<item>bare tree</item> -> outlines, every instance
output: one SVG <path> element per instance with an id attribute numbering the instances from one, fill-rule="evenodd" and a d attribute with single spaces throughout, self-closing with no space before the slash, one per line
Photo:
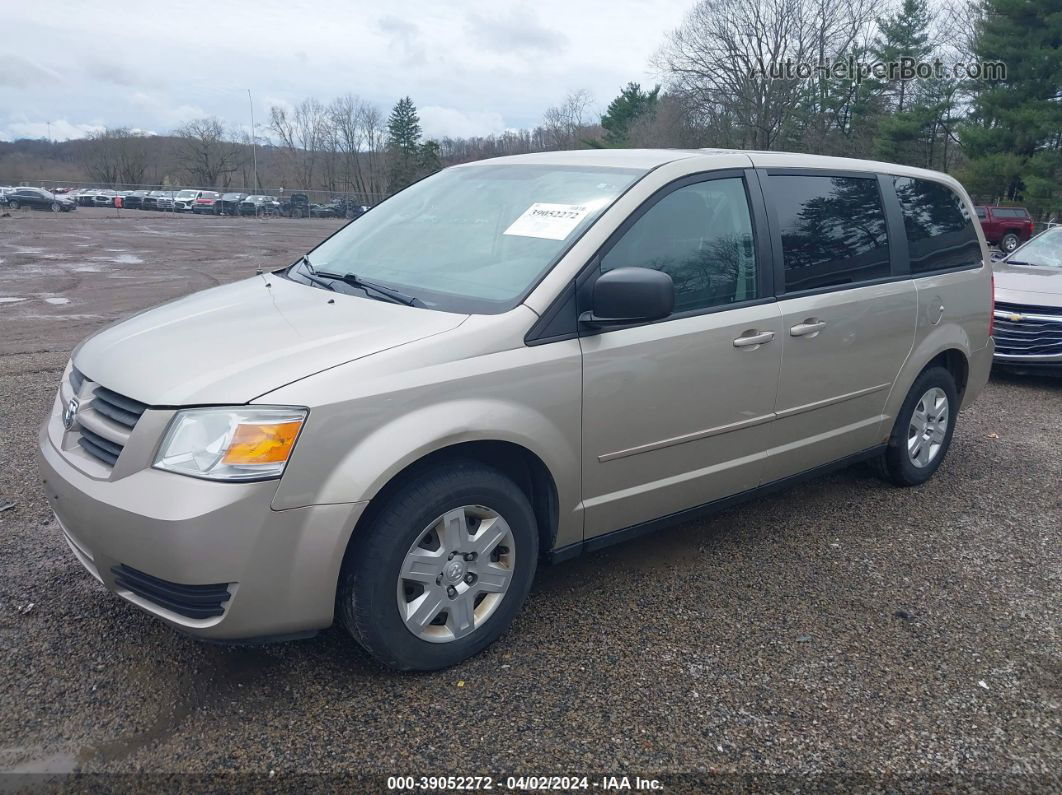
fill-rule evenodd
<path id="1" fill-rule="evenodd" d="M 231 175 L 240 168 L 241 152 L 239 145 L 230 139 L 219 119 L 211 117 L 191 121 L 174 132 L 177 139 L 176 155 L 181 168 L 190 182 L 201 187 L 221 187 L 228 187 Z"/>
<path id="2" fill-rule="evenodd" d="M 148 155 L 145 136 L 141 133 L 132 131 L 126 128 L 108 128 L 90 136 L 87 145 L 84 149 L 83 164 L 92 180 L 104 184 L 116 187 L 122 184 L 134 185 L 143 183 L 148 163 Z"/>
<path id="3" fill-rule="evenodd" d="M 576 149 L 590 124 L 588 119 L 593 100 L 592 95 L 584 88 L 569 93 L 561 104 L 547 108 L 544 115 L 542 125 L 545 135 L 545 149 L 562 150 Z"/>
<path id="4" fill-rule="evenodd" d="M 328 108 L 329 126 L 341 164 L 340 169 L 341 180 L 346 190 L 362 195 L 365 201 L 370 203 L 379 200 L 384 188 L 384 173 L 383 152 L 386 141 L 386 131 L 382 111 L 373 104 L 349 94 L 332 101 Z"/>
<path id="5" fill-rule="evenodd" d="M 680 28 L 670 33 L 654 60 L 656 65 L 667 77 L 670 90 L 685 97 L 712 127 L 735 137 L 717 143 L 764 150 L 776 145 L 794 109 L 809 99 L 824 81 L 816 80 L 814 75 L 787 74 L 773 71 L 786 64 L 825 64 L 842 55 L 851 52 L 870 24 L 872 9 L 869 0 L 849 0 L 840 4 L 821 0 L 701 0 L 691 9 Z"/>
<path id="6" fill-rule="evenodd" d="M 273 106 L 270 111 L 270 127 L 279 139 L 282 146 L 287 152 L 298 186 L 305 189 L 312 189 L 314 185 L 314 177 L 328 130 L 328 114 L 324 104 L 312 97 L 304 100 L 291 111 L 279 106 Z"/>

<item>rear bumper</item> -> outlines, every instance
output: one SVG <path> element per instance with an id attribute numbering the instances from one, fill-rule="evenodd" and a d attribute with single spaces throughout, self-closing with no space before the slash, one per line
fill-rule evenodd
<path id="1" fill-rule="evenodd" d="M 49 438 L 48 419 L 39 436 L 38 462 L 44 490 L 72 553 L 105 588 L 178 629 L 201 637 L 222 640 L 294 635 L 326 627 L 333 621 L 336 584 L 349 535 L 363 509 L 364 503 L 324 505 L 277 511 L 270 509 L 277 481 L 239 484 L 215 483 L 147 468 L 117 480 L 97 480 L 73 467 Z M 123 566 L 164 582 L 156 593 L 196 594 L 208 586 L 227 586 L 228 598 L 221 600 L 222 614 L 199 617 L 182 614 L 180 604 L 174 610 L 152 599 L 130 589 L 128 572 L 123 580 Z"/>

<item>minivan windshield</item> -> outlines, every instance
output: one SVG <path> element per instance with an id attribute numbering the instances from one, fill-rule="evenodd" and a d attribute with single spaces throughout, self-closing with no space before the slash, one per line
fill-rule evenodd
<path id="1" fill-rule="evenodd" d="M 309 256 L 316 271 L 347 274 L 392 287 L 417 298 L 419 305 L 450 311 L 496 313 L 511 308 L 620 194 L 645 172 L 637 169 L 519 164 L 482 164 L 451 168 L 424 179 L 370 210 L 312 251 Z"/>
<path id="2" fill-rule="evenodd" d="M 1062 227 L 1055 227 L 1034 238 L 1007 258 L 1007 262 L 1014 264 L 1027 264 L 1062 268 Z"/>

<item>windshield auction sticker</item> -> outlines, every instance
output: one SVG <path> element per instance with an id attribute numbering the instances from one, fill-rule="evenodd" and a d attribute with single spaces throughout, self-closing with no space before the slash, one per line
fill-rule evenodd
<path id="1" fill-rule="evenodd" d="M 534 203 L 505 230 L 504 234 L 558 240 L 564 240 L 572 231 L 591 211 L 591 205 L 580 204 Z"/>

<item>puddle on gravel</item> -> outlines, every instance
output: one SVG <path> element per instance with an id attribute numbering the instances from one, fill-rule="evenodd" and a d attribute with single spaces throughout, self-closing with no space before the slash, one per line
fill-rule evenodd
<path id="1" fill-rule="evenodd" d="M 75 752 L 61 752 L 45 754 L 14 764 L 6 764 L 3 757 L 18 758 L 32 749 L 25 747 L 0 748 L 0 774 L 48 774 L 55 775 L 79 772 L 88 764 L 104 765 L 124 759 L 153 744 L 165 742 L 174 736 L 188 717 L 207 704 L 227 704 L 234 696 L 236 690 L 257 680 L 279 662 L 276 658 L 253 647 L 225 649 L 214 647 L 207 664 L 188 673 L 181 684 L 178 697 L 169 704 L 162 704 L 155 721 L 142 731 L 124 734 L 112 740 L 85 746 Z"/>
<path id="2" fill-rule="evenodd" d="M 277 664 L 277 659 L 254 648 L 235 647 L 214 655 L 210 666 L 198 668 L 187 676 L 180 689 L 180 694 L 174 702 L 162 706 L 154 722 L 143 731 L 125 734 L 113 740 L 84 747 L 73 757 L 78 769 L 91 762 L 105 764 L 123 759 L 153 744 L 164 742 L 175 735 L 187 717 L 209 703 L 222 703 L 236 689 L 256 679 Z"/>

